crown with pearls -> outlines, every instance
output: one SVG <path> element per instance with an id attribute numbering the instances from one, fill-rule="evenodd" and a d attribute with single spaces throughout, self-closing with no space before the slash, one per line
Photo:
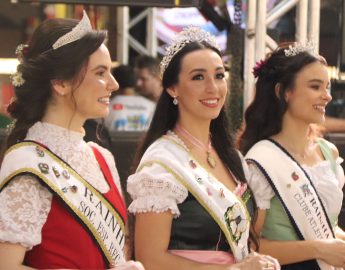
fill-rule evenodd
<path id="1" fill-rule="evenodd" d="M 87 33 L 92 31 L 92 28 L 91 23 L 84 9 L 83 14 L 83 16 L 79 23 L 69 32 L 62 36 L 53 44 L 52 48 L 55 50 L 65 45 L 73 42 L 80 39 L 87 34 Z"/>
<path id="2" fill-rule="evenodd" d="M 299 43 L 295 42 L 293 45 L 289 45 L 289 48 L 284 50 L 285 56 L 290 57 L 295 56 L 300 53 L 304 52 L 308 52 L 312 54 L 318 54 L 314 45 L 311 41 L 307 41 L 306 43 Z"/>
<path id="3" fill-rule="evenodd" d="M 220 51 L 221 50 L 214 36 L 213 36 L 208 32 L 198 27 L 191 26 L 184 29 L 173 38 L 171 45 L 166 48 L 165 54 L 160 64 L 160 71 L 162 76 L 169 64 L 173 57 L 183 48 L 189 43 L 194 42 L 205 42 L 212 46 Z"/>

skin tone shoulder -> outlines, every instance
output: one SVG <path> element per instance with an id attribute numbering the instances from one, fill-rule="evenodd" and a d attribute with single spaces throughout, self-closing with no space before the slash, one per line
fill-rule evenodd
<path id="1" fill-rule="evenodd" d="M 224 104 L 227 93 L 227 85 L 224 74 L 225 71 L 221 57 L 217 53 L 210 49 L 200 49 L 189 53 L 183 57 L 177 83 L 167 89 L 169 95 L 178 99 L 178 118 L 177 123 L 186 128 L 194 136 L 204 143 L 208 141 L 210 124 L 211 120 L 217 118 Z M 265 269 L 276 269 L 277 262 L 270 257 L 262 256 L 255 254 L 246 258 L 244 262 L 233 265 L 226 265 L 204 264 L 171 254 L 168 249 L 170 240 L 173 216 L 169 210 L 162 213 L 149 212 L 137 214 L 135 228 L 135 248 L 136 258 L 144 263 L 147 270 L 156 270 L 161 269 L 170 270 L 181 269 L 179 270 L 207 269 L 211 270 L 258 269 L 264 269 L 269 261 L 270 267 Z M 224 166 L 217 166 L 218 170 L 214 175 L 219 179 L 225 179 L 224 184 L 232 191 L 235 187 L 235 182 Z M 202 164 L 206 167 L 205 158 L 206 152 L 192 147 L 187 140 L 183 140 L 193 152 L 193 156 Z M 218 165 L 222 163 L 216 152 L 212 150 L 217 159 Z"/>
<path id="2" fill-rule="evenodd" d="M 328 74 L 325 65 L 317 61 L 306 66 L 296 74 L 294 85 L 293 89 L 287 91 L 285 97 L 288 104 L 287 110 L 283 116 L 281 132 L 271 137 L 293 155 L 296 160 L 301 164 L 312 166 L 324 160 L 324 158 L 316 140 L 311 139 L 309 135 L 311 123 L 322 124 L 325 120 L 325 107 L 332 100 L 329 91 L 330 84 Z M 276 257 L 281 264 L 289 264 L 314 259 L 320 259 L 333 266 L 341 267 L 345 267 L 345 250 L 344 233 L 339 227 L 336 230 L 337 239 L 321 240 L 289 241 L 272 241 L 265 239 L 261 239 L 260 244 L 260 252 Z M 255 226 L 256 232 L 260 235 L 263 227 L 266 215 L 266 210 L 259 209 L 257 222 Z M 332 143 L 328 142 L 334 154 L 334 159 L 339 156 L 338 151 Z M 275 89 L 279 92 L 279 84 Z"/>

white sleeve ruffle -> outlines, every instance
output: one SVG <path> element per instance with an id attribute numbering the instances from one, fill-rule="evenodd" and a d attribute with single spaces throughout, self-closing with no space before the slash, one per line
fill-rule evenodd
<path id="1" fill-rule="evenodd" d="M 127 190 L 133 200 L 128 209 L 133 214 L 151 212 L 161 213 L 170 210 L 174 217 L 178 217 L 180 214 L 177 204 L 181 203 L 188 197 L 188 190 L 175 179 L 173 175 L 166 171 L 164 168 L 157 164 L 154 164 L 149 167 L 144 167 L 141 171 L 130 176 L 127 183 Z"/>
<path id="2" fill-rule="evenodd" d="M 46 187 L 42 186 L 37 178 L 31 175 L 22 175 L 16 177 L 4 188 L 0 194 L 0 242 L 7 242 L 15 244 L 20 244 L 29 249 L 41 243 L 41 232 L 51 208 L 52 194 Z"/>
<path id="3" fill-rule="evenodd" d="M 265 210 L 270 208 L 270 202 L 272 198 L 273 198 L 275 194 L 273 190 L 268 182 L 266 178 L 255 164 L 249 161 L 248 166 L 249 170 L 247 174 L 246 173 L 248 183 L 252 191 L 258 208 Z"/>

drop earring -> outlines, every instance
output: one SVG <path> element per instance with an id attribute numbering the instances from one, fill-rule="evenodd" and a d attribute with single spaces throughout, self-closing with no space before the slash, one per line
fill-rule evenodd
<path id="1" fill-rule="evenodd" d="M 176 107 L 178 105 L 178 101 L 176 96 L 174 96 L 173 99 L 173 103 Z"/>

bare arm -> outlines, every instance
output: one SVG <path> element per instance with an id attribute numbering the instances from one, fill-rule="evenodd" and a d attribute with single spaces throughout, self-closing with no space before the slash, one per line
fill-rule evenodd
<path id="1" fill-rule="evenodd" d="M 326 130 L 326 132 L 331 132 L 329 133 L 335 132 L 333 133 L 340 132 L 345 132 L 345 119 L 332 117 L 327 116 L 324 123 L 324 126 Z"/>
<path id="2" fill-rule="evenodd" d="M 24 258 L 26 250 L 27 249 L 19 244 L 1 243 L 0 244 L 0 269 L 13 270 L 25 270 L 34 269 L 29 267 L 23 265 Z"/>
<path id="3" fill-rule="evenodd" d="M 344 230 L 342 230 L 338 225 L 335 230 L 335 234 L 337 238 L 345 241 L 345 234 Z"/>
<path id="4" fill-rule="evenodd" d="M 337 239 L 319 240 L 288 241 L 273 241 L 262 238 L 260 240 L 260 253 L 266 254 L 276 258 L 277 258 L 281 265 L 301 262 L 313 259 L 320 259 L 331 265 L 339 267 L 345 267 L 345 242 Z M 258 217 L 255 228 L 256 232 L 260 234 L 262 229 L 266 214 L 266 210 L 258 209 Z"/>

